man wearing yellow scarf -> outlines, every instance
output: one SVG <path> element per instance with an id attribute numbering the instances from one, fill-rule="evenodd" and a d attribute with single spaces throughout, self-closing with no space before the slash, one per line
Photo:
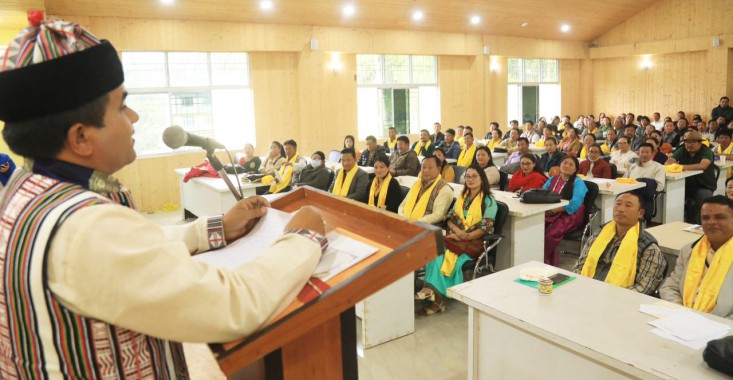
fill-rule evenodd
<path id="1" fill-rule="evenodd" d="M 719 132 L 717 139 L 718 145 L 714 151 L 715 156 L 719 157 L 721 156 L 725 156 L 727 160 L 733 160 L 733 144 L 731 141 L 733 136 L 733 132 L 727 129 L 724 129 Z M 729 168 L 727 171 L 726 178 L 730 177 L 733 173 L 733 171 Z"/>
<path id="2" fill-rule="evenodd" d="M 613 220 L 605 225 L 597 234 L 589 239 L 584 246 L 573 271 L 587 277 L 646 294 L 653 294 L 661 283 L 666 272 L 667 262 L 658 245 L 655 238 L 647 232 L 641 229 L 640 222 L 644 214 L 643 204 L 639 196 L 635 193 L 622 193 L 616 197 L 613 209 Z"/>
<path id="3" fill-rule="evenodd" d="M 733 201 L 722 195 L 717 195 L 706 199 L 702 202 L 701 213 L 701 224 L 704 234 L 702 238 L 688 246 L 682 248 L 674 270 L 660 288 L 660 296 L 664 300 L 685 306 L 700 311 L 714 314 L 721 317 L 733 319 L 733 274 L 730 270 L 733 260 Z"/>
<path id="4" fill-rule="evenodd" d="M 388 138 L 384 143 L 383 145 L 387 153 L 392 153 L 396 151 L 397 147 L 397 131 L 394 127 L 390 127 L 388 130 Z"/>
<path id="5" fill-rule="evenodd" d="M 459 143 L 461 148 L 463 148 L 465 144 L 464 137 L 464 127 L 461 125 L 459 125 L 456 129 L 456 133 L 455 137 L 457 142 Z"/>
<path id="6" fill-rule="evenodd" d="M 329 190 L 331 193 L 361 202 L 367 202 L 368 190 L 369 179 L 367 173 L 356 165 L 356 160 L 354 148 L 346 148 L 341 151 L 341 160 L 342 168 L 337 171 L 334 180 Z"/>
<path id="7" fill-rule="evenodd" d="M 290 190 L 290 186 L 294 178 L 307 164 L 305 160 L 297 154 L 297 143 L 291 139 L 285 141 L 283 144 L 287 159 L 285 163 L 280 167 L 279 171 L 278 180 L 270 186 L 269 191 L 272 194 Z"/>
<path id="8" fill-rule="evenodd" d="M 429 156 L 424 159 L 422 163 L 421 175 L 418 181 L 416 181 L 399 207 L 398 212 L 400 214 L 406 216 L 412 220 L 436 225 L 442 223 L 453 199 L 453 190 L 440 176 L 440 167 L 438 160 L 435 156 Z"/>
<path id="9" fill-rule="evenodd" d="M 474 142 L 473 136 L 472 134 L 468 134 L 464 136 L 465 140 L 465 146 L 462 150 L 457 162 L 457 166 L 469 167 L 473 161 L 475 156 L 476 151 L 476 147 L 473 142 Z"/>
<path id="10" fill-rule="evenodd" d="M 411 151 L 412 150 L 419 156 L 431 156 L 434 151 L 434 144 L 431 142 L 429 132 L 426 130 L 422 130 L 420 136 L 420 140 L 415 142 L 411 147 Z"/>

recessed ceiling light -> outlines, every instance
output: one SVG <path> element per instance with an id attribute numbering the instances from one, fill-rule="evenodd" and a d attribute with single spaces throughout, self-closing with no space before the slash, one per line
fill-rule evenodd
<path id="1" fill-rule="evenodd" d="M 563 24 L 561 27 L 561 31 L 564 32 L 569 32 L 571 28 L 570 25 L 566 24 Z"/>
<path id="2" fill-rule="evenodd" d="M 528 22 L 523 22 L 522 24 L 521 22 L 521 27 L 525 27 L 528 26 Z"/>
<path id="3" fill-rule="evenodd" d="M 161 0 L 162 3 L 168 5 L 173 4 L 174 2 L 174 0 Z"/>
<path id="4" fill-rule="evenodd" d="M 274 5 L 272 1 L 270 0 L 262 0 L 259 5 L 262 10 L 268 11 L 273 9 Z"/>
<path id="5" fill-rule="evenodd" d="M 478 25 L 481 21 L 481 17 L 477 15 L 475 15 L 470 18 L 470 23 L 473 25 Z"/>
<path id="6" fill-rule="evenodd" d="M 354 15 L 356 10 L 353 4 L 348 4 L 344 6 L 343 11 L 343 15 L 347 17 L 350 17 Z"/>
<path id="7" fill-rule="evenodd" d="M 424 14 L 422 11 L 418 10 L 414 12 L 413 11 L 412 19 L 415 21 L 419 21 L 423 19 L 424 18 Z"/>

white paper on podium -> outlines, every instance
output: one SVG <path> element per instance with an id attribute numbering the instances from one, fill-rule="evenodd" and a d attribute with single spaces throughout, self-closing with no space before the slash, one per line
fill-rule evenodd
<path id="1" fill-rule="evenodd" d="M 194 257 L 194 260 L 212 265 L 221 268 L 233 269 L 259 257 L 283 235 L 283 230 L 293 215 L 276 209 L 268 209 L 267 213 L 258 223 L 249 234 L 221 249 L 200 254 Z M 314 276 L 326 281 L 378 251 L 377 248 L 332 231 L 327 234 L 329 245 L 322 257 L 315 271 Z"/>

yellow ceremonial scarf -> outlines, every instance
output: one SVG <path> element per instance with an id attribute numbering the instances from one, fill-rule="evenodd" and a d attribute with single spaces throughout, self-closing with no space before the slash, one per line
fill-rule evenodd
<path id="1" fill-rule="evenodd" d="M 493 151 L 496 146 L 500 144 L 502 140 L 501 139 L 497 140 L 495 140 L 491 139 L 490 141 L 489 139 L 488 146 L 489 150 Z"/>
<path id="2" fill-rule="evenodd" d="M 580 159 L 585 159 L 587 156 L 587 149 L 585 145 L 583 145 L 583 146 L 580 153 Z"/>
<path id="3" fill-rule="evenodd" d="M 717 146 L 716 150 L 718 154 L 727 154 L 725 155 L 731 154 L 731 152 L 733 149 L 733 143 L 731 143 L 723 152 L 722 147 L 723 146 L 719 145 Z"/>
<path id="4" fill-rule="evenodd" d="M 638 242 L 640 227 L 638 222 L 635 226 L 628 230 L 622 241 L 614 258 L 609 272 L 606 277 L 605 282 L 611 284 L 622 287 L 631 287 L 634 283 L 637 270 Z M 616 223 L 611 220 L 602 230 L 592 245 L 581 272 L 581 275 L 591 278 L 594 277 L 598 261 L 603 253 L 605 249 L 616 234 Z"/>
<path id="5" fill-rule="evenodd" d="M 433 182 L 431 186 L 423 192 L 423 196 L 418 200 L 418 195 L 422 187 L 422 181 L 420 180 L 415 182 L 408 194 L 403 214 L 414 221 L 420 219 L 425 215 L 431 194 L 438 183 L 442 180 L 442 176 L 439 175 Z"/>
<path id="6" fill-rule="evenodd" d="M 345 197 L 347 196 L 352 182 L 359 168 L 355 165 L 348 173 L 344 179 L 344 170 L 343 168 L 340 170 L 335 182 L 332 192 L 333 194 Z"/>
<path id="7" fill-rule="evenodd" d="M 417 141 L 413 150 L 414 150 L 417 155 L 421 155 L 420 152 L 424 146 L 426 154 L 428 149 L 432 144 L 430 140 L 428 140 L 427 143 L 423 143 L 422 141 Z"/>
<path id="8" fill-rule="evenodd" d="M 456 141 L 458 141 L 461 148 L 463 149 L 465 145 L 465 140 L 463 136 L 462 136 Z"/>
<path id="9" fill-rule="evenodd" d="M 387 145 L 390 152 L 394 152 L 395 150 L 397 139 L 393 140 L 395 141 L 389 141 L 391 140 L 387 139 Z"/>
<path id="10" fill-rule="evenodd" d="M 278 183 L 273 183 L 270 188 L 270 193 L 278 193 L 287 187 L 288 187 L 292 179 L 293 169 L 292 165 L 282 165 L 279 170 L 280 176 L 282 180 Z M 292 163 L 296 163 L 300 155 L 296 153 L 288 162 Z"/>
<path id="11" fill-rule="evenodd" d="M 463 225 L 463 230 L 466 231 L 472 226 L 478 223 L 484 218 L 481 210 L 484 199 L 484 195 L 481 191 L 471 202 L 467 213 L 464 217 L 464 205 L 465 199 L 462 193 L 457 199 L 454 206 L 454 210 L 460 219 Z M 443 262 L 440 271 L 442 275 L 449 277 L 453 272 L 458 256 L 462 253 L 455 253 L 449 250 L 446 250 Z"/>
<path id="12" fill-rule="evenodd" d="M 476 147 L 476 145 L 472 145 L 470 148 L 466 149 L 464 148 L 461 153 L 457 162 L 457 165 L 460 166 L 465 167 L 469 167 L 471 164 L 475 155 Z"/>
<path id="13" fill-rule="evenodd" d="M 718 249 L 715 254 L 709 268 L 705 269 L 707 255 L 711 247 L 707 236 L 703 236 L 694 247 L 691 254 L 684 282 L 683 294 L 683 305 L 696 310 L 710 313 L 715 309 L 719 292 L 727 276 L 729 270 L 733 261 L 733 239 L 729 240 Z"/>
<path id="14" fill-rule="evenodd" d="M 382 181 L 382 183 L 379 189 L 379 194 L 376 206 L 380 208 L 385 207 L 388 190 L 389 185 L 392 178 L 391 174 L 387 174 L 387 175 Z M 374 202 L 374 198 L 377 191 L 377 187 L 378 181 L 376 177 L 372 182 L 369 195 L 368 206 L 375 206 Z"/>

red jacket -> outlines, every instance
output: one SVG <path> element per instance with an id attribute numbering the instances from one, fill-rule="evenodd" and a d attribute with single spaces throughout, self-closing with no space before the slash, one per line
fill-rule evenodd
<path id="1" fill-rule="evenodd" d="M 513 175 L 509 183 L 509 191 L 513 192 L 518 190 L 525 191 L 531 189 L 542 188 L 547 181 L 547 178 L 539 173 L 534 171 L 528 176 L 525 177 L 524 173 L 521 171 L 516 171 Z"/>
<path id="2" fill-rule="evenodd" d="M 604 178 L 611 179 L 611 169 L 610 164 L 601 158 L 599 158 L 595 163 L 593 167 L 592 173 L 594 178 Z M 590 160 L 585 160 L 580 163 L 578 174 L 587 175 L 591 163 Z"/>

